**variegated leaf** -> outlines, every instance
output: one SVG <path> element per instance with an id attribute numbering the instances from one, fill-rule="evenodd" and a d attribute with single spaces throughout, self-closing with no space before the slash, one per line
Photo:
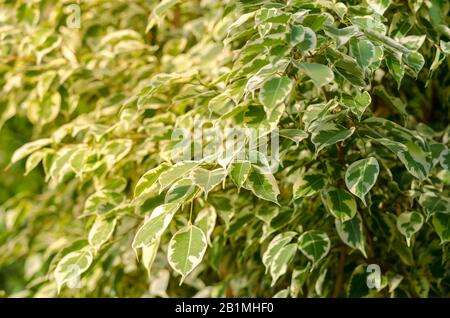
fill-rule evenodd
<path id="1" fill-rule="evenodd" d="M 285 274 L 288 266 L 293 259 L 297 250 L 297 243 L 291 243 L 280 248 L 273 258 L 270 268 L 270 272 L 272 279 L 272 287 L 280 277 Z"/>
<path id="2" fill-rule="evenodd" d="M 170 203 L 159 206 L 155 208 L 150 216 L 138 230 L 132 243 L 133 249 L 142 248 L 149 245 L 155 241 L 159 239 L 166 229 L 180 206 L 179 204 L 174 203 Z"/>
<path id="3" fill-rule="evenodd" d="M 353 218 L 357 212 L 357 208 L 355 198 L 349 192 L 345 190 L 340 188 L 330 187 L 322 192 L 323 201 L 328 210 L 334 217 L 338 218 L 342 221 L 346 221 Z"/>
<path id="4" fill-rule="evenodd" d="M 174 234 L 169 243 L 167 256 L 170 266 L 181 275 L 180 285 L 182 284 L 185 278 L 194 268 L 200 264 L 206 251 L 207 245 L 207 240 L 205 235 L 201 229 L 193 225 L 188 225 L 187 227 L 180 230 Z"/>
<path id="5" fill-rule="evenodd" d="M 354 126 L 348 129 L 340 125 L 336 124 L 328 123 L 321 124 L 312 132 L 311 140 L 315 146 L 316 150 L 316 155 L 324 148 L 330 145 L 332 145 L 342 141 L 348 138 L 352 135 L 355 130 Z"/>
<path id="6" fill-rule="evenodd" d="M 95 221 L 89 233 L 88 240 L 90 244 L 95 250 L 99 250 L 104 243 L 109 240 L 112 235 L 116 225 L 118 219 L 114 219 L 110 220 L 97 216 Z"/>
<path id="7" fill-rule="evenodd" d="M 156 182 L 161 174 L 165 171 L 170 167 L 168 163 L 162 163 L 156 167 L 146 172 L 138 181 L 135 187 L 134 193 L 134 197 L 137 198 L 149 193 L 156 189 L 155 188 Z"/>
<path id="8" fill-rule="evenodd" d="M 313 195 L 323 189 L 328 182 L 328 179 L 326 175 L 319 173 L 307 173 L 300 178 L 294 185 L 293 196 L 293 200 L 297 200 L 298 198 L 305 197 L 309 197 Z"/>
<path id="9" fill-rule="evenodd" d="M 366 206 L 365 196 L 375 184 L 379 173 L 379 165 L 377 160 L 373 157 L 369 157 L 355 162 L 350 165 L 346 171 L 345 178 L 345 182 L 347 187 L 351 192 L 362 200 Z"/>
<path id="10" fill-rule="evenodd" d="M 240 162 L 237 162 L 232 164 L 231 168 L 230 175 L 231 178 L 238 188 L 241 188 L 247 179 L 251 169 L 251 163 L 248 161 L 244 161 Z"/>
<path id="11" fill-rule="evenodd" d="M 365 257 L 367 257 L 365 250 L 364 243 L 363 226 L 361 217 L 358 213 L 356 216 L 349 220 L 343 222 L 338 218 L 335 219 L 335 225 L 339 236 L 344 243 L 352 248 L 360 250 Z"/>
<path id="12" fill-rule="evenodd" d="M 266 81 L 263 84 L 259 95 L 259 99 L 262 105 L 268 109 L 272 109 L 283 102 L 289 95 L 292 88 L 292 81 L 286 76 L 279 77 L 281 76 L 274 75 Z"/>
<path id="13" fill-rule="evenodd" d="M 211 205 L 209 205 L 205 207 L 197 214 L 196 220 L 195 218 L 194 224 L 201 229 L 204 233 L 207 239 L 209 245 L 211 245 L 211 240 L 210 238 L 213 231 L 216 223 L 217 215 L 215 208 Z"/>
<path id="14" fill-rule="evenodd" d="M 290 231 L 288 232 L 284 232 L 277 235 L 272 239 L 263 255 L 262 260 L 262 261 L 266 268 L 266 273 L 268 273 L 270 269 L 275 256 L 280 250 L 280 249 L 288 244 L 297 234 L 296 232 Z"/>
<path id="15" fill-rule="evenodd" d="M 405 236 L 408 246 L 410 246 L 412 236 L 421 229 L 424 221 L 423 215 L 418 212 L 404 212 L 397 217 L 397 227 L 401 234 Z"/>
<path id="16" fill-rule="evenodd" d="M 278 204 L 277 197 L 280 192 L 276 181 L 272 174 L 268 173 L 264 173 L 261 169 L 256 166 L 253 166 L 252 170 L 248 178 L 246 183 L 248 188 L 258 197 L 265 200 L 273 202 Z"/>
<path id="17" fill-rule="evenodd" d="M 330 249 L 330 241 L 327 234 L 324 232 L 316 230 L 312 230 L 305 232 L 299 237 L 298 242 L 298 247 L 303 254 L 315 264 L 325 257 L 328 253 Z"/>
<path id="18" fill-rule="evenodd" d="M 222 168 L 216 169 L 211 171 L 201 168 L 197 168 L 192 171 L 192 179 L 194 183 L 204 191 L 206 197 L 211 190 L 216 186 L 222 182 L 226 176 L 226 170 Z"/>

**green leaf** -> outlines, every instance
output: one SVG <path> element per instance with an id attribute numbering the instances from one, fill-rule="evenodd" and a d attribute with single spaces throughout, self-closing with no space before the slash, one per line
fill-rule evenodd
<path id="1" fill-rule="evenodd" d="M 283 232 L 278 234 L 272 239 L 264 253 L 262 259 L 262 261 L 266 268 L 266 273 L 268 273 L 271 268 L 271 266 L 275 257 L 280 251 L 283 247 L 287 245 L 297 234 L 298 233 L 291 231 L 287 231 L 289 232 Z"/>
<path id="2" fill-rule="evenodd" d="M 393 0 L 367 0 L 367 2 L 372 9 L 377 13 L 380 15 L 383 15 L 384 13 L 390 5 L 392 1 Z"/>
<path id="3" fill-rule="evenodd" d="M 159 238 L 148 245 L 143 246 L 142 249 L 142 262 L 146 269 L 148 274 L 149 279 L 151 279 L 151 270 L 158 251 L 160 243 L 160 242 Z"/>
<path id="4" fill-rule="evenodd" d="M 328 182 L 327 176 L 323 174 L 311 172 L 304 175 L 294 184 L 294 191 L 293 200 L 297 200 L 298 198 L 305 197 L 309 197 L 313 195 L 323 189 Z"/>
<path id="5" fill-rule="evenodd" d="M 365 69 L 371 65 L 373 60 L 375 56 L 375 48 L 372 42 L 368 40 L 364 39 L 358 39 L 352 38 L 350 41 L 350 50 L 352 55 L 356 60 L 361 67 Z"/>
<path id="6" fill-rule="evenodd" d="M 356 92 L 356 94 L 352 95 L 344 95 L 342 99 L 343 104 L 348 107 L 349 107 L 351 112 L 355 114 L 358 118 L 358 120 L 361 120 L 362 116 L 369 105 L 371 104 L 372 100 L 370 95 L 368 92 L 364 91 L 365 92 Z"/>
<path id="7" fill-rule="evenodd" d="M 232 163 L 231 168 L 230 176 L 231 178 L 238 188 L 241 188 L 247 179 L 251 169 L 251 163 L 248 161 L 244 161 L 240 162 Z"/>
<path id="8" fill-rule="evenodd" d="M 325 257 L 328 253 L 330 249 L 330 241 L 326 233 L 321 231 L 315 230 L 311 230 L 306 232 L 305 232 L 299 237 L 298 242 L 298 247 L 303 254 L 310 260 L 315 264 Z"/>
<path id="9" fill-rule="evenodd" d="M 274 75 L 263 83 L 261 90 L 259 94 L 259 100 L 263 106 L 268 109 L 272 109 L 283 102 L 289 95 L 292 88 L 292 81 L 286 76 L 282 76 Z"/>
<path id="10" fill-rule="evenodd" d="M 334 74 L 331 69 L 327 66 L 322 64 L 302 62 L 303 63 L 294 62 L 294 65 L 302 72 L 312 79 L 313 82 L 319 87 L 326 85 L 334 80 Z"/>
<path id="11" fill-rule="evenodd" d="M 308 137 L 308 134 L 302 130 L 298 129 L 283 129 L 279 130 L 279 135 L 285 138 L 287 138 L 293 141 L 298 145 L 300 142 Z"/>
<path id="12" fill-rule="evenodd" d="M 54 272 L 54 276 L 57 284 L 58 294 L 61 290 L 62 286 L 66 283 L 68 283 L 70 287 L 75 287 L 79 282 L 79 276 L 87 270 L 90 266 L 93 260 L 93 256 L 91 252 L 87 248 L 83 248 L 83 249 L 76 251 L 70 253 L 64 256 L 58 263 Z"/>
<path id="13" fill-rule="evenodd" d="M 401 64 L 399 60 L 391 55 L 387 55 L 385 60 L 390 74 L 392 75 L 395 80 L 397 84 L 397 89 L 399 89 L 401 85 L 401 83 L 405 73 L 405 69 L 404 68 Z"/>
<path id="14" fill-rule="evenodd" d="M 104 243 L 107 242 L 112 235 L 117 223 L 117 219 L 113 219 L 111 220 L 102 218 L 97 216 L 95 221 L 89 233 L 88 239 L 89 243 L 95 250 L 99 250 Z"/>
<path id="15" fill-rule="evenodd" d="M 428 191 L 420 195 L 419 199 L 419 203 L 422 207 L 426 209 L 428 216 L 434 215 L 436 213 L 450 213 L 450 200 L 447 198 L 438 194 L 433 192 Z"/>
<path id="16" fill-rule="evenodd" d="M 200 164 L 196 162 L 180 162 L 169 168 L 166 171 L 162 172 L 158 179 L 158 181 L 160 184 L 160 193 L 173 183 L 183 177 Z"/>
<path id="17" fill-rule="evenodd" d="M 195 225 L 202 230 L 206 237 L 209 245 L 213 245 L 211 243 L 211 235 L 215 227 L 217 216 L 216 210 L 215 210 L 214 206 L 210 205 L 205 207 L 198 213 L 196 218 L 194 222 Z"/>
<path id="18" fill-rule="evenodd" d="M 332 38 L 336 40 L 336 46 L 339 47 L 343 45 L 348 42 L 351 38 L 358 34 L 358 28 L 355 26 L 351 26 L 343 28 L 340 29 L 335 27 L 332 25 L 327 25 L 324 30 L 325 30 L 325 34 Z"/>
<path id="19" fill-rule="evenodd" d="M 36 140 L 35 141 L 27 143 L 22 146 L 16 150 L 12 156 L 11 160 L 11 164 L 13 164 L 18 161 L 24 158 L 37 150 L 41 149 L 43 147 L 52 143 L 53 142 L 51 138 L 46 138 L 42 139 Z"/>
<path id="20" fill-rule="evenodd" d="M 265 200 L 273 202 L 278 204 L 277 197 L 280 192 L 276 181 L 272 174 L 268 173 L 264 173 L 259 167 L 254 166 L 248 178 L 246 183 L 248 188 L 258 197 Z"/>
<path id="21" fill-rule="evenodd" d="M 439 236 L 441 240 L 441 243 L 444 243 L 450 241 L 450 214 L 446 213 L 437 213 L 433 215 L 432 219 L 432 223 L 434 227 L 435 230 Z"/>
<path id="22" fill-rule="evenodd" d="M 379 165 L 377 160 L 373 157 L 368 157 L 370 158 L 360 160 L 353 163 L 349 166 L 345 174 L 345 182 L 347 187 L 352 193 L 358 197 L 363 201 L 364 205 L 366 205 L 365 196 L 375 184 L 379 173 Z"/>
<path id="23" fill-rule="evenodd" d="M 447 150 L 442 151 L 440 155 L 439 161 L 443 169 L 450 170 L 450 149 L 445 149 Z"/>
<path id="24" fill-rule="evenodd" d="M 287 268 L 289 264 L 293 259 L 297 250 L 297 243 L 291 243 L 280 248 L 278 252 L 274 256 L 270 268 L 270 273 L 272 278 L 272 282 L 271 286 L 274 286 L 279 277 L 283 276 L 287 272 Z"/>
<path id="25" fill-rule="evenodd" d="M 408 246 L 410 246 L 412 236 L 421 229 L 424 221 L 423 215 L 418 212 L 404 212 L 397 217 L 397 227 L 401 234 L 405 236 Z"/>
<path id="26" fill-rule="evenodd" d="M 174 183 L 169 189 L 166 194 L 165 199 L 165 204 L 172 203 L 178 203 L 182 204 L 191 201 L 196 195 L 199 191 L 199 189 L 193 182 L 190 178 L 184 178 Z"/>
<path id="27" fill-rule="evenodd" d="M 402 161 L 409 173 L 420 180 L 423 180 L 427 178 L 431 168 L 430 153 L 425 152 L 417 145 L 411 142 L 405 144 L 409 151 L 400 153 L 396 156 Z"/>
<path id="28" fill-rule="evenodd" d="M 208 193 L 216 186 L 222 182 L 226 176 L 226 170 L 222 168 L 216 169 L 211 171 L 201 168 L 197 168 L 192 171 L 192 176 L 193 182 L 203 190 L 205 194 L 205 197 L 207 197 Z"/>
<path id="29" fill-rule="evenodd" d="M 155 190 L 156 182 L 161 174 L 168 169 L 170 165 L 166 163 L 162 163 L 156 167 L 146 172 L 138 181 L 135 187 L 134 194 L 134 198 L 137 198 L 147 194 L 151 193 Z"/>
<path id="30" fill-rule="evenodd" d="M 305 30 L 303 26 L 299 25 L 293 25 L 291 28 L 291 30 L 287 37 L 287 41 L 291 47 L 293 47 L 299 44 L 304 41 L 305 37 Z"/>
<path id="31" fill-rule="evenodd" d="M 174 203 L 170 203 L 159 206 L 155 208 L 150 216 L 138 230 L 136 234 L 132 243 L 133 249 L 142 248 L 160 239 L 160 238 L 170 223 L 173 217 L 181 205 Z"/>
<path id="32" fill-rule="evenodd" d="M 200 264 L 206 251 L 207 245 L 207 240 L 205 235 L 201 229 L 193 225 L 188 225 L 187 227 L 180 230 L 174 234 L 169 243 L 167 256 L 170 266 L 181 275 L 180 285 L 182 284 L 186 276 L 196 267 Z"/>
<path id="33" fill-rule="evenodd" d="M 316 35 L 314 31 L 308 27 L 304 27 L 304 34 L 303 39 L 297 46 L 302 52 L 304 54 L 309 52 L 315 49 L 317 44 L 317 39 Z"/>
<path id="34" fill-rule="evenodd" d="M 349 220 L 343 222 L 338 218 L 335 219 L 335 225 L 339 236 L 344 243 L 352 248 L 360 250 L 365 257 L 367 257 L 365 250 L 364 244 L 363 225 L 361 217 L 358 213 L 356 216 Z"/>
<path id="35" fill-rule="evenodd" d="M 323 148 L 337 143 L 343 141 L 351 136 L 355 130 L 355 126 L 348 129 L 340 125 L 336 124 L 329 123 L 325 123 L 319 125 L 313 132 L 311 136 L 311 140 L 315 146 L 316 150 L 316 156 Z"/>
<path id="36" fill-rule="evenodd" d="M 304 268 L 298 269 L 294 269 L 292 273 L 292 276 L 290 288 L 290 293 L 291 297 L 298 297 L 298 295 L 303 293 L 302 288 L 306 281 L 309 276 L 310 271 L 311 263 L 308 262 L 306 266 Z"/>
<path id="37" fill-rule="evenodd" d="M 353 218 L 356 214 L 357 210 L 355 198 L 347 191 L 339 188 L 330 187 L 332 188 L 325 189 L 322 193 L 325 205 L 329 211 L 334 217 L 338 218 L 342 221 L 346 221 Z"/>

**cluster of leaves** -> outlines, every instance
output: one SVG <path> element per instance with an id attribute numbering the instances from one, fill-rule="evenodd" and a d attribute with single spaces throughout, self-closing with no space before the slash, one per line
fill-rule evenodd
<path id="1" fill-rule="evenodd" d="M 0 245 L 0 291 L 9 296 L 122 296 L 131 297 L 166 296 L 387 297 L 448 296 L 450 292 L 450 149 L 450 58 L 449 3 L 442 0 L 290 1 L 224 1 L 214 0 L 112 1 L 92 0 L 80 2 L 80 30 L 67 27 L 69 1 L 0 0 L 0 125 L 1 129 L 0 165 L 8 167 L 0 183 Z M 279 130 L 280 140 L 278 170 L 268 173 L 267 158 L 248 147 L 233 152 L 230 158 L 215 161 L 205 157 L 175 162 L 173 156 L 180 142 L 172 137 L 178 129 L 191 129 L 197 120 L 222 130 L 233 127 Z M 368 263 L 381 266 L 381 284 L 371 290 L 366 283 Z M 185 147 L 195 148 L 196 139 Z M 72 284 L 79 274 L 79 287 Z"/>

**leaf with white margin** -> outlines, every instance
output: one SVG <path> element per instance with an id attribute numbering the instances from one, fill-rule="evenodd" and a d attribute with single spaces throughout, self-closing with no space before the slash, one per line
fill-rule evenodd
<path id="1" fill-rule="evenodd" d="M 291 28 L 291 30 L 287 37 L 287 41 L 291 47 L 293 47 L 304 41 L 305 35 L 305 30 L 303 26 L 299 25 L 293 25 Z"/>
<path id="2" fill-rule="evenodd" d="M 199 191 L 199 189 L 193 182 L 190 178 L 184 178 L 174 183 L 169 189 L 166 194 L 165 199 L 165 203 L 179 203 L 181 204 L 192 200 L 196 195 Z"/>
<path id="3" fill-rule="evenodd" d="M 338 218 L 335 219 L 335 225 L 339 236 L 344 243 L 352 248 L 360 250 L 366 259 L 368 254 L 366 254 L 364 245 L 363 226 L 361 217 L 358 213 L 356 216 L 349 220 L 343 222 Z"/>
<path id="4" fill-rule="evenodd" d="M 408 151 L 400 153 L 397 155 L 400 160 L 403 163 L 410 174 L 422 181 L 427 178 L 431 168 L 430 153 L 426 153 L 423 149 L 414 143 L 410 142 L 404 145 L 408 148 Z"/>
<path id="5" fill-rule="evenodd" d="M 193 169 L 199 165 L 199 163 L 197 162 L 180 162 L 169 168 L 166 171 L 162 172 L 158 179 L 158 181 L 161 187 L 160 188 L 160 193 L 173 183 L 183 177 Z"/>
<path id="6" fill-rule="evenodd" d="M 358 34 L 358 27 L 353 25 L 348 27 L 340 28 L 340 29 L 332 25 L 327 25 L 324 29 L 326 35 L 327 35 L 335 40 L 337 48 L 343 45 L 348 42 L 351 38 Z"/>
<path id="7" fill-rule="evenodd" d="M 244 183 L 247 179 L 251 169 L 251 163 L 248 161 L 243 161 L 241 162 L 237 162 L 232 164 L 231 167 L 230 176 L 232 180 L 240 189 Z"/>
<path id="8" fill-rule="evenodd" d="M 169 203 L 171 204 L 167 204 L 161 205 L 154 209 L 150 216 L 138 230 L 132 243 L 132 249 L 142 248 L 152 243 L 160 238 L 170 223 L 173 217 L 177 211 L 180 206 L 179 204 Z"/>
<path id="9" fill-rule="evenodd" d="M 273 175 L 269 173 L 264 173 L 258 166 L 254 166 L 248 178 L 246 183 L 248 188 L 258 197 L 265 200 L 273 202 L 278 204 L 277 197 L 280 192 L 276 181 Z"/>
<path id="10" fill-rule="evenodd" d="M 315 33 L 312 29 L 308 27 L 304 27 L 304 33 L 303 40 L 296 46 L 303 52 L 301 53 L 306 53 L 311 51 L 315 49 L 317 44 L 317 37 Z"/>
<path id="11" fill-rule="evenodd" d="M 306 281 L 309 276 L 311 265 L 309 261 L 306 266 L 304 268 L 300 269 L 294 269 L 292 273 L 291 283 L 290 288 L 290 293 L 291 297 L 295 298 L 299 296 L 298 295 L 303 293 L 302 288 Z"/>
<path id="12" fill-rule="evenodd" d="M 404 212 L 397 217 L 397 223 L 396 221 L 397 228 L 401 234 L 405 236 L 408 246 L 410 246 L 412 236 L 421 229 L 424 221 L 424 218 L 421 213 L 417 212 Z"/>
<path id="13" fill-rule="evenodd" d="M 209 245 L 212 245 L 211 240 L 211 235 L 215 227 L 217 216 L 216 210 L 215 210 L 214 206 L 210 205 L 209 205 L 205 207 L 197 214 L 196 220 L 195 218 L 194 224 L 201 229 L 204 233 L 207 239 Z"/>
<path id="14" fill-rule="evenodd" d="M 330 249 L 330 241 L 328 235 L 324 232 L 316 230 L 311 230 L 306 232 L 305 232 L 299 237 L 298 242 L 298 247 L 303 254 L 310 260 L 315 264 L 325 257 L 328 253 Z"/>
<path id="15" fill-rule="evenodd" d="M 272 239 L 263 255 L 262 260 L 262 261 L 266 268 L 266 273 L 268 273 L 271 267 L 272 261 L 273 263 L 274 258 L 280 250 L 282 248 L 290 242 L 297 234 L 296 232 L 292 231 L 287 231 L 289 232 L 284 232 L 277 235 Z"/>
<path id="16" fill-rule="evenodd" d="M 374 138 L 373 140 L 379 143 L 387 148 L 392 152 L 397 155 L 400 153 L 408 151 L 408 148 L 403 144 L 387 138 Z"/>
<path id="17" fill-rule="evenodd" d="M 318 126 L 312 133 L 311 140 L 315 146 L 316 150 L 316 155 L 324 148 L 328 146 L 332 145 L 345 140 L 351 136 L 355 130 L 355 126 L 348 129 L 341 125 L 330 123 L 323 123 Z"/>
<path id="18" fill-rule="evenodd" d="M 134 197 L 136 198 L 152 192 L 155 188 L 156 182 L 161 174 L 171 166 L 169 164 L 164 162 L 156 167 L 147 171 L 138 181 L 135 187 L 134 193 Z"/>
<path id="19" fill-rule="evenodd" d="M 287 138 L 293 141 L 298 145 L 300 142 L 308 137 L 308 135 L 305 131 L 298 129 L 280 129 L 279 131 L 279 135 L 285 138 Z"/>
<path id="20" fill-rule="evenodd" d="M 142 262 L 146 269 L 148 274 L 149 279 L 151 279 L 151 269 L 157 254 L 160 243 L 160 239 L 158 239 L 147 245 L 142 247 Z"/>
<path id="21" fill-rule="evenodd" d="M 375 184 L 379 173 L 379 165 L 377 159 L 373 157 L 369 157 L 352 163 L 346 171 L 345 176 L 345 182 L 347 187 L 352 193 L 358 197 L 363 201 L 364 205 L 366 205 L 365 196 Z"/>
<path id="22" fill-rule="evenodd" d="M 108 167 L 110 168 L 116 163 L 125 157 L 130 151 L 133 145 L 133 141 L 129 139 L 118 139 L 112 140 L 107 142 L 103 148 L 102 153 L 106 162 Z"/>
<path id="23" fill-rule="evenodd" d="M 222 182 L 226 176 L 226 170 L 223 168 L 219 168 L 214 170 L 210 170 L 204 169 L 199 167 L 193 170 L 191 175 L 193 182 L 203 190 L 205 194 L 205 197 L 207 197 L 208 193 L 216 186 Z"/>
<path id="24" fill-rule="evenodd" d="M 52 143 L 54 141 L 50 138 L 46 138 L 42 139 L 39 139 L 25 144 L 16 150 L 12 156 L 11 160 L 11 164 L 13 164 L 29 155 L 35 151 L 43 147 Z"/>
<path id="25" fill-rule="evenodd" d="M 367 0 L 368 5 L 377 13 L 382 16 L 386 10 L 390 5 L 392 1 L 393 0 Z"/>
<path id="26" fill-rule="evenodd" d="M 89 233 L 88 238 L 88 242 L 97 252 L 105 242 L 107 242 L 112 235 L 114 230 L 117 223 L 117 219 L 108 220 L 101 217 L 97 216 L 95 221 Z"/>
<path id="27" fill-rule="evenodd" d="M 334 74 L 332 70 L 327 66 L 322 64 L 316 63 L 311 63 L 305 62 L 299 63 L 294 61 L 294 65 L 302 72 L 306 74 L 319 88 L 333 81 L 334 79 Z"/>
<path id="28" fill-rule="evenodd" d="M 292 243 L 287 245 L 280 248 L 273 258 L 270 268 L 270 272 L 272 279 L 271 286 L 274 286 L 279 277 L 280 277 L 286 273 L 288 265 L 293 259 L 297 250 L 297 243 Z"/>
<path id="29" fill-rule="evenodd" d="M 436 213 L 450 213 L 450 201 L 448 198 L 429 191 L 424 193 L 420 195 L 419 199 L 419 203 L 426 211 L 428 215 L 429 216 L 430 216 Z"/>
<path id="30" fill-rule="evenodd" d="M 450 149 L 447 149 L 441 152 L 439 160 L 441 165 L 443 169 L 450 170 Z"/>
<path id="31" fill-rule="evenodd" d="M 352 38 L 350 41 L 350 50 L 352 55 L 356 60 L 361 67 L 365 69 L 371 65 L 373 60 L 375 56 L 375 47 L 371 41 L 364 39 L 360 39 Z"/>
<path id="32" fill-rule="evenodd" d="M 323 189 L 328 182 L 328 179 L 326 175 L 319 173 L 315 173 L 311 172 L 303 175 L 294 185 L 293 196 L 293 200 L 297 200 L 298 198 L 305 197 L 309 197 L 313 195 Z"/>
<path id="33" fill-rule="evenodd" d="M 66 283 L 73 284 L 73 283 L 77 284 L 80 277 L 79 276 L 87 270 L 91 264 L 93 260 L 93 256 L 91 252 L 88 248 L 83 248 L 83 249 L 76 251 L 71 252 L 63 257 L 58 263 L 54 272 L 54 276 L 57 284 L 58 294 L 61 290 L 62 286 Z"/>
<path id="34" fill-rule="evenodd" d="M 272 109 L 283 102 L 289 95 L 291 91 L 292 87 L 292 81 L 286 76 L 282 76 L 274 75 L 264 82 L 261 88 L 259 95 L 259 100 L 264 107 L 268 109 Z"/>
<path id="35" fill-rule="evenodd" d="M 207 240 L 205 235 L 201 229 L 193 225 L 188 225 L 188 226 L 176 232 L 170 240 L 168 248 L 168 261 L 171 267 L 182 276 L 180 281 L 180 285 L 182 284 L 185 278 L 195 267 L 199 265 L 202 260 L 207 248 Z"/>
<path id="36" fill-rule="evenodd" d="M 450 214 L 446 213 L 437 213 L 433 215 L 432 222 L 434 228 L 441 240 L 441 244 L 450 241 Z"/>
<path id="37" fill-rule="evenodd" d="M 343 96 L 342 101 L 343 104 L 349 108 L 351 112 L 355 114 L 358 118 L 358 120 L 361 120 L 362 116 L 369 105 L 371 104 L 372 100 L 370 94 L 366 91 L 362 92 L 357 92 L 353 95 L 347 95 Z"/>
<path id="38" fill-rule="evenodd" d="M 329 211 L 334 217 L 338 218 L 342 221 L 346 221 L 352 219 L 356 215 L 357 211 L 357 207 L 355 199 L 350 192 L 340 188 L 331 187 L 322 191 L 322 197 L 325 205 Z"/>

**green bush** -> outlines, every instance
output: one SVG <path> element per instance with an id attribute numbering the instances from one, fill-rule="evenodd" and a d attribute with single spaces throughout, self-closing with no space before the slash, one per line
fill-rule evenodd
<path id="1" fill-rule="evenodd" d="M 0 295 L 24 297 L 192 297 L 450 297 L 450 201 L 449 197 L 450 127 L 450 53 L 449 2 L 442 0 L 289 1 L 225 0 L 106 1 L 0 0 Z"/>

